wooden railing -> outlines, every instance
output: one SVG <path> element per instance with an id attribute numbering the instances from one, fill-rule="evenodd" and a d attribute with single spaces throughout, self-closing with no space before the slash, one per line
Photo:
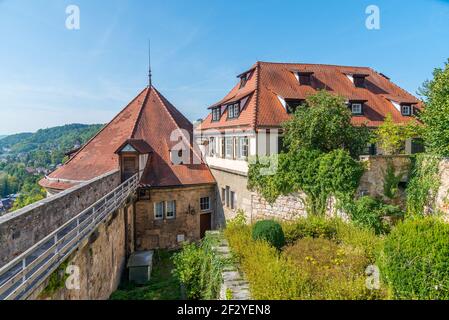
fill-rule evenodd
<path id="1" fill-rule="evenodd" d="M 138 184 L 138 174 L 136 174 L 118 187 L 57 229 L 16 258 L 8 263 L 0 269 L 0 300 L 14 300 L 25 299 L 40 285 L 67 259 L 70 254 L 80 246 L 82 242 L 90 236 L 97 228 L 102 223 L 115 211 L 121 207 L 129 196 L 136 191 Z"/>

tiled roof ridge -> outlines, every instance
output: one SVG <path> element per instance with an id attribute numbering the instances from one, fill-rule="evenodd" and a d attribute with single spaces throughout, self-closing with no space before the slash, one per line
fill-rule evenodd
<path id="1" fill-rule="evenodd" d="M 267 64 L 286 65 L 300 65 L 319 66 L 337 67 L 348 68 L 367 69 L 372 69 L 371 67 L 363 66 L 355 66 L 343 65 L 331 64 L 313 63 L 293 62 L 276 62 L 262 61 L 258 61 L 259 64 Z"/>
<path id="2" fill-rule="evenodd" d="M 138 117 L 137 117 L 131 134 L 130 139 L 134 139 L 134 136 L 137 130 L 138 125 L 142 116 L 144 108 L 145 105 L 148 100 L 149 96 L 151 92 L 152 86 L 149 86 L 145 89 L 147 89 L 147 92 L 144 98 L 141 106 L 139 112 Z"/>
<path id="3" fill-rule="evenodd" d="M 114 118 L 110 121 L 100 130 L 90 139 L 75 153 L 73 155 L 64 165 L 68 164 L 69 163 L 74 159 L 75 159 L 77 155 L 87 147 L 87 145 L 95 139 L 101 133 L 115 120 L 134 102 L 135 102 L 146 89 L 145 87 L 145 89 L 138 93 L 138 95 L 125 106 Z"/>
<path id="4" fill-rule="evenodd" d="M 413 94 L 412 94 L 406 90 L 399 86 L 388 78 L 384 77 L 385 79 L 386 80 L 399 90 L 407 95 L 409 95 L 416 99 L 417 101 L 421 101 L 421 99 L 419 99 Z M 380 76 L 382 76 L 382 74 L 381 74 L 374 69 L 369 67 L 370 70 L 375 73 L 379 75 Z M 386 99 L 388 98 L 383 97 Z"/>
<path id="5" fill-rule="evenodd" d="M 154 88 L 154 93 L 155 91 L 156 96 L 164 107 L 165 107 L 165 110 L 168 114 L 170 118 L 175 124 L 175 126 L 179 129 L 180 129 L 181 134 L 186 138 L 184 134 L 184 129 L 186 128 L 182 128 L 174 118 L 170 111 L 169 111 L 167 106 L 165 102 L 163 101 L 166 99 L 162 99 L 161 95 L 158 91 L 158 90 Z M 200 159 L 202 159 L 202 157 L 199 157 L 197 153 L 195 151 L 192 144 L 193 138 L 192 136 L 191 139 L 187 139 L 188 142 L 189 140 L 189 147 L 192 152 Z"/>

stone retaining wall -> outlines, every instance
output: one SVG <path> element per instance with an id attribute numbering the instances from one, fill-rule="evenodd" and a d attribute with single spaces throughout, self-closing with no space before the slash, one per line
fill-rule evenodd
<path id="1" fill-rule="evenodd" d="M 437 193 L 435 200 L 435 205 L 437 209 L 445 214 L 449 217 L 449 157 L 441 161 L 439 165 L 439 175 L 441 184 Z"/>
<path id="2" fill-rule="evenodd" d="M 403 205 L 405 200 L 405 192 L 400 190 L 398 198 L 393 200 L 384 197 L 384 184 L 388 163 L 392 163 L 395 170 L 395 176 L 402 175 L 402 181 L 406 182 L 409 178 L 408 175 L 411 162 L 410 157 L 401 155 L 399 156 L 370 156 L 362 157 L 361 160 L 366 166 L 366 170 L 361 179 L 357 194 L 358 196 L 363 195 L 369 195 L 375 197 L 381 197 L 385 202 L 393 204 Z M 281 196 L 272 204 L 268 203 L 263 197 L 254 192 L 251 199 L 252 204 L 250 212 L 245 212 L 247 221 L 252 222 L 265 219 L 277 219 L 287 221 L 295 220 L 298 218 L 307 216 L 307 212 L 305 204 L 306 195 L 303 193 L 297 193 L 286 196 Z M 336 203 L 335 199 L 331 198 L 327 204 L 327 215 L 338 215 L 343 218 L 347 219 L 346 215 L 342 212 L 337 212 L 335 207 Z M 449 172 L 448 173 L 447 185 L 449 186 Z M 449 170 L 449 161 L 447 165 Z"/>
<path id="3" fill-rule="evenodd" d="M 49 283 L 49 279 L 39 286 L 28 299 L 33 300 L 37 299 L 44 300 L 106 300 L 117 289 L 124 271 L 126 259 L 130 249 L 126 246 L 127 238 L 133 236 L 126 233 L 127 215 L 133 215 L 133 205 L 118 210 L 110 216 L 108 220 L 99 226 L 97 230 L 68 258 L 68 266 L 77 268 L 79 272 L 78 277 L 79 288 L 66 288 L 64 280 L 61 280 L 60 287 L 52 292 L 46 293 L 42 293 Z M 65 270 L 58 270 L 63 274 Z M 70 285 L 75 283 L 69 280 Z"/>
<path id="4" fill-rule="evenodd" d="M 116 171 L 104 175 L 58 194 L 28 206 L 24 208 L 0 217 L 0 267 L 22 253 L 70 219 L 80 213 L 116 187 L 120 184 L 120 173 Z"/>

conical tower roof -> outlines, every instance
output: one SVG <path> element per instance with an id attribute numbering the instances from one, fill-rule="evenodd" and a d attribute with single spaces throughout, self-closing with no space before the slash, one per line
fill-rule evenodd
<path id="1" fill-rule="evenodd" d="M 214 183 L 214 179 L 206 164 L 200 160 L 199 154 L 195 153 L 192 146 L 193 136 L 193 125 L 174 106 L 153 87 L 147 87 L 134 98 L 119 114 L 88 142 L 65 164 L 40 181 L 41 186 L 52 189 L 63 190 L 85 181 L 90 180 L 107 173 L 119 169 L 119 158 L 116 152 L 125 142 L 131 140 L 143 142 L 151 151 L 141 180 L 141 184 L 153 187 L 162 187 Z M 173 165 L 170 156 L 170 151 L 177 142 L 171 142 L 172 133 L 180 130 L 184 133 L 186 140 L 190 142 L 189 149 L 194 159 L 193 164 L 179 165 Z"/>

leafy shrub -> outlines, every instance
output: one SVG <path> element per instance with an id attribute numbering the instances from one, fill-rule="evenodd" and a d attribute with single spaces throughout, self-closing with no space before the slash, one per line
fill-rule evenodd
<path id="1" fill-rule="evenodd" d="M 301 218 L 293 222 L 286 222 L 281 225 L 284 231 L 287 245 L 291 245 L 300 239 L 309 237 L 314 238 L 318 238 L 335 239 L 337 232 L 337 225 L 335 219 L 329 219 L 324 217 L 316 216 L 309 216 L 306 218 Z"/>
<path id="2" fill-rule="evenodd" d="M 281 249 L 285 244 L 285 238 L 284 233 L 280 224 L 273 220 L 266 220 L 262 221 L 258 221 L 253 227 L 252 232 L 252 236 L 254 240 L 264 240 L 277 249 Z"/>
<path id="3" fill-rule="evenodd" d="M 292 246 L 288 247 L 284 252 L 285 256 L 291 258 L 297 266 L 305 278 L 307 285 L 301 293 L 301 298 L 318 300 L 327 299 L 338 300 L 347 299 L 351 300 L 379 298 L 383 296 L 385 291 L 368 290 L 365 283 L 366 279 L 365 271 L 370 262 L 363 252 L 347 245 L 339 244 L 331 240 L 320 238 L 305 238 L 298 241 Z"/>
<path id="4" fill-rule="evenodd" d="M 221 272 L 225 262 L 220 259 L 214 252 L 211 247 L 214 239 L 206 237 L 200 245 L 193 244 L 187 244 L 183 247 L 182 251 L 174 255 L 173 260 L 175 267 L 174 272 L 180 283 L 184 286 L 187 298 L 195 300 L 200 299 L 206 300 L 217 299 L 221 284 Z"/>
<path id="5" fill-rule="evenodd" d="M 349 214 L 353 223 L 361 227 L 369 228 L 374 230 L 376 234 L 381 234 L 389 232 L 391 226 L 383 219 L 388 216 L 398 218 L 404 215 L 399 207 L 385 204 L 381 201 L 368 196 L 364 196 L 346 205 L 346 210 Z"/>
<path id="6" fill-rule="evenodd" d="M 395 298 L 400 299 L 449 299 L 449 226 L 435 218 L 429 218 L 413 219 L 407 220 L 396 227 L 387 238 L 385 241 L 381 262 L 381 266 L 382 274 L 391 287 Z"/>
<path id="7" fill-rule="evenodd" d="M 263 163 L 272 163 L 273 159 L 269 161 L 264 158 L 259 158 L 259 162 L 251 162 L 248 175 L 248 188 L 258 192 L 268 201 L 272 203 L 281 195 L 286 195 L 296 192 L 304 192 L 306 196 L 305 200 L 308 213 L 319 215 L 324 214 L 329 197 L 334 196 L 340 200 L 353 196 L 357 188 L 364 169 L 363 165 L 351 157 L 348 151 L 342 150 L 335 150 L 325 153 L 315 150 L 302 149 L 298 150 L 294 149 L 288 153 L 279 155 L 277 159 L 277 170 L 274 175 L 265 175 L 261 173 L 266 167 Z"/>
<path id="8" fill-rule="evenodd" d="M 295 228 L 289 229 L 293 237 L 301 237 L 301 244 L 285 247 L 282 253 L 264 241 L 254 241 L 251 234 L 251 226 L 243 225 L 228 227 L 224 232 L 232 250 L 233 255 L 237 258 L 241 268 L 250 285 L 252 299 L 277 300 L 330 299 L 368 299 L 384 297 L 384 291 L 369 291 L 365 289 L 365 278 L 363 274 L 365 270 L 365 265 L 372 263 L 378 238 L 371 231 L 359 229 L 336 219 L 327 219 L 314 217 L 307 219 L 301 219 L 299 225 L 307 227 L 295 229 L 303 231 L 294 232 Z M 317 235 L 317 239 L 302 237 L 311 234 Z M 283 227 L 296 225 L 296 223 L 284 223 Z M 320 270 L 326 270 L 333 265 L 333 269 L 320 274 Z M 306 256 L 315 257 L 314 260 L 305 260 Z M 327 240 L 326 236 L 336 240 Z M 314 222 L 306 222 L 310 219 Z M 365 251 L 365 244 L 368 246 Z"/>
<path id="9" fill-rule="evenodd" d="M 425 107 L 420 115 L 420 120 L 422 120 L 424 124 L 423 129 L 423 135 L 426 147 L 427 150 L 433 154 L 448 157 L 449 155 L 449 140 L 448 127 L 447 125 L 449 121 L 449 60 L 445 63 L 444 68 L 436 68 L 433 73 L 433 79 L 424 83 L 420 91 L 421 96 L 423 96 L 425 103 Z"/>
<path id="10" fill-rule="evenodd" d="M 398 195 L 399 189 L 399 184 L 401 181 L 406 172 L 402 172 L 397 175 L 396 176 L 394 164 L 391 159 L 390 159 L 387 164 L 387 168 L 384 177 L 384 194 L 387 198 L 391 199 L 395 199 Z"/>
<path id="11" fill-rule="evenodd" d="M 399 154 L 402 150 L 406 140 L 410 138 L 413 138 L 419 135 L 420 129 L 416 122 L 411 121 L 406 124 L 398 124 L 394 122 L 393 118 L 391 113 L 388 113 L 383 123 L 379 127 L 376 131 L 376 141 L 381 149 L 383 150 L 386 155 L 392 155 Z"/>
<path id="12" fill-rule="evenodd" d="M 434 199 L 440 186 L 440 179 L 438 175 L 439 171 L 439 165 L 440 158 L 435 156 L 423 154 L 417 156 L 414 160 L 411 178 L 407 188 L 407 216 L 424 216 L 425 206 L 433 207 Z"/>
<path id="13" fill-rule="evenodd" d="M 232 253 L 238 260 L 247 280 L 250 283 L 251 297 L 257 300 L 290 300 L 299 298 L 302 285 L 301 279 L 296 267 L 287 259 L 281 256 L 278 250 L 265 241 L 253 241 L 250 226 L 240 226 L 235 228 L 229 228 L 225 229 L 225 235 L 232 249 Z"/>
<path id="14" fill-rule="evenodd" d="M 383 243 L 383 238 L 375 234 L 374 230 L 366 228 L 361 228 L 356 225 L 351 223 L 347 223 L 341 220 L 336 220 L 336 235 L 335 240 L 339 243 L 350 246 L 356 250 L 363 252 L 364 256 L 369 260 L 371 264 L 375 264 L 376 261 L 379 256 L 382 249 Z"/>

